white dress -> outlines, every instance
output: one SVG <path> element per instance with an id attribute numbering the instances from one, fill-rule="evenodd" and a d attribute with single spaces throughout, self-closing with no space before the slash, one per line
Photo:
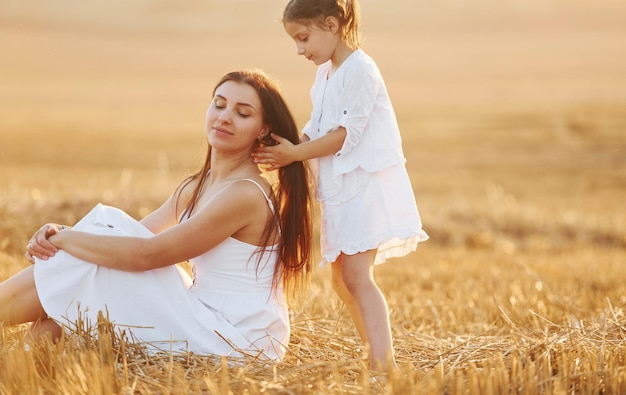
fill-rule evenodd
<path id="1" fill-rule="evenodd" d="M 311 140 L 315 140 L 340 127 L 345 127 L 347 134 L 342 147 L 337 153 L 312 160 L 312 168 L 317 174 L 317 197 L 321 204 L 321 233 L 322 265 L 336 260 L 340 253 L 349 255 L 378 248 L 375 264 L 380 264 L 393 257 L 401 257 L 415 250 L 419 242 L 427 240 L 428 236 L 423 230 L 410 180 L 406 170 L 401 137 L 394 110 L 383 79 L 373 59 L 361 50 L 355 50 L 330 77 L 331 65 L 330 61 L 319 66 L 311 92 L 313 107 L 310 119 L 302 130 Z"/>
<path id="2" fill-rule="evenodd" d="M 175 265 L 143 272 L 128 272 L 107 268 L 80 260 L 61 250 L 48 261 L 37 260 L 34 273 L 37 291 L 43 307 L 50 317 L 72 329 L 79 317 L 95 326 L 99 310 L 120 330 L 128 329 L 136 339 L 146 343 L 149 351 L 193 352 L 199 354 L 241 357 L 245 354 L 270 359 L 283 358 L 290 334 L 287 305 L 281 292 L 272 292 L 272 277 L 277 255 L 276 251 L 266 251 L 257 271 L 257 253 L 258 247 L 229 237 L 216 247 L 190 261 L 193 268 L 193 279 Z M 98 234 L 149 237 L 153 233 L 121 210 L 99 204 L 75 225 L 73 229 Z"/>

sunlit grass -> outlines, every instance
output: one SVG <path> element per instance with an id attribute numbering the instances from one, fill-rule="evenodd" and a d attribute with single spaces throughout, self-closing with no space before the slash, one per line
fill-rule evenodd
<path id="1" fill-rule="evenodd" d="M 388 300 L 399 370 L 380 380 L 371 380 L 364 351 L 347 313 L 331 289 L 328 270 L 316 269 L 306 300 L 292 308 L 292 338 L 285 361 L 267 365 L 251 359 L 238 363 L 193 355 L 147 355 L 125 330 L 105 322 L 76 324 L 81 329 L 58 344 L 25 348 L 26 326 L 0 328 L 0 394 L 241 394 L 504 394 L 626 394 L 626 284 L 626 209 L 626 110 L 620 54 L 623 13 L 566 6 L 553 18 L 548 8 L 531 4 L 515 9 L 468 7 L 457 13 L 443 5 L 409 2 L 373 10 L 377 2 L 363 2 L 367 49 L 380 63 L 397 110 L 409 171 L 426 231 L 432 237 L 413 254 L 376 268 L 376 277 Z M 119 207 L 139 219 L 164 201 L 183 178 L 198 168 L 205 154 L 204 113 L 213 83 L 231 69 L 258 65 L 278 77 L 301 126 L 310 113 L 307 93 L 315 68 L 294 55 L 294 47 L 275 20 L 281 4 L 224 1 L 177 7 L 139 2 L 96 8 L 75 5 L 74 15 L 51 3 L 34 8 L 12 4 L 1 23 L 0 70 L 0 281 L 27 267 L 23 249 L 30 235 L 45 222 L 72 224 L 99 202 Z"/>
<path id="2" fill-rule="evenodd" d="M 510 120 L 495 117 L 493 126 L 483 114 L 465 119 L 466 128 L 436 125 L 436 114 L 431 125 L 422 127 L 419 136 L 407 138 L 407 158 L 425 226 L 432 238 L 413 254 L 377 268 L 377 277 L 389 303 L 399 370 L 384 381 L 370 381 L 363 348 L 347 314 L 330 288 L 328 271 L 317 269 L 306 301 L 292 310 L 292 340 L 284 362 L 268 366 L 252 360 L 234 366 L 220 360 L 192 355 L 147 356 L 127 337 L 115 340 L 115 331 L 97 341 L 81 332 L 59 344 L 24 350 L 24 327 L 2 329 L 0 347 L 0 393 L 69 393 L 323 393 L 447 393 L 456 394 L 521 393 L 618 393 L 626 390 L 624 359 L 626 287 L 624 212 L 619 210 L 623 188 L 623 159 L 611 156 L 617 129 L 602 128 L 607 137 L 581 141 L 572 154 L 568 138 L 554 136 L 553 124 L 536 124 L 524 135 L 513 134 L 510 124 L 518 115 L 512 114 Z M 137 138 L 112 134 L 95 147 L 87 140 L 73 148 L 83 153 L 87 166 L 75 168 L 17 159 L 4 174 L 6 188 L 0 200 L 1 279 L 11 276 L 27 264 L 22 255 L 26 239 L 44 221 L 72 223 L 99 201 L 120 206 L 138 218 L 158 205 L 202 157 L 203 149 L 162 133 L 158 138 L 183 160 L 158 161 L 159 145 L 132 156 L 123 150 L 104 168 L 95 163 L 115 151 L 120 140 Z M 529 164 L 552 174 L 548 178 L 534 173 Z M 461 143 L 469 131 L 482 138 Z M 587 163 L 606 157 L 613 159 L 596 162 L 591 170 Z M 191 159 L 183 154 L 188 150 L 200 153 Z M 539 142 L 550 142 L 551 156 Z M 425 153 L 418 149 L 421 144 L 430 147 Z"/>

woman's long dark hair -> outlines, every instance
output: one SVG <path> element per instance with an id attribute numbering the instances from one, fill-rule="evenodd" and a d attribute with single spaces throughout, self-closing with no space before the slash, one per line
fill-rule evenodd
<path id="1" fill-rule="evenodd" d="M 273 198 L 276 208 L 272 221 L 268 222 L 263 236 L 262 245 L 271 244 L 270 238 L 280 231 L 279 257 L 273 276 L 273 286 L 276 290 L 281 284 L 288 300 L 295 301 L 306 287 L 311 270 L 312 227 L 311 218 L 311 201 L 308 178 L 308 171 L 304 162 L 295 162 L 277 170 L 278 182 L 273 188 Z M 228 73 L 218 82 L 213 91 L 213 97 L 218 87 L 228 81 L 244 83 L 254 88 L 260 98 L 263 111 L 263 123 L 269 127 L 271 132 L 289 140 L 293 144 L 299 144 L 299 133 L 294 119 L 276 84 L 264 73 L 258 70 L 247 70 Z M 193 193 L 180 218 L 190 214 L 195 206 L 211 166 L 211 148 L 208 147 L 205 162 L 201 169 L 181 183 L 178 189 L 178 199 L 182 190 L 192 182 L 197 180 Z M 274 142 L 268 134 L 261 143 L 270 145 Z M 256 264 L 260 264 L 261 257 Z"/>

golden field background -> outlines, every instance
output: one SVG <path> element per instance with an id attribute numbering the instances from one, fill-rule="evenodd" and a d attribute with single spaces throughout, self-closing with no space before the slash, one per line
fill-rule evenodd
<path id="1" fill-rule="evenodd" d="M 0 339 L 0 393 L 342 393 L 556 394 L 625 392 L 626 214 L 626 6 L 619 2 L 547 1 L 361 1 L 365 50 L 378 62 L 397 110 L 409 170 L 425 228 L 432 238 L 411 255 L 377 268 L 377 277 L 389 303 L 400 371 L 383 382 L 370 382 L 356 333 L 330 288 L 328 271 L 315 272 L 308 301 L 294 308 L 291 352 L 282 363 L 267 368 L 253 362 L 240 368 L 201 358 L 147 358 L 114 341 L 69 343 L 26 352 L 21 345 L 24 328 L 2 328 Z M 277 78 L 301 126 L 310 112 L 308 93 L 315 71 L 314 65 L 296 56 L 294 46 L 278 22 L 283 1 L 228 0 L 79 2 L 68 0 L 23 2 L 0 0 L 0 280 L 28 265 L 21 255 L 29 235 L 46 221 L 71 224 L 98 202 L 119 206 L 139 219 L 163 201 L 183 178 L 199 166 L 205 153 L 204 114 L 213 85 L 226 71 L 257 66 Z"/>

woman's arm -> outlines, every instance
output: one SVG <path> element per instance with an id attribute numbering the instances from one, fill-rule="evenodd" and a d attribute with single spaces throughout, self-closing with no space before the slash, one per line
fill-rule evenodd
<path id="1" fill-rule="evenodd" d="M 178 224 L 176 208 L 176 201 L 174 195 L 173 195 L 158 208 L 139 221 L 139 222 L 151 231 L 151 232 L 156 234 L 161 232 L 168 228 Z"/>
<path id="2" fill-rule="evenodd" d="M 31 264 L 35 263 L 34 257 L 39 259 L 46 260 L 55 255 L 58 250 L 56 246 L 49 242 L 48 238 L 53 235 L 64 229 L 68 229 L 68 226 L 50 223 L 44 225 L 32 235 L 26 247 L 25 257 Z"/>
<path id="3" fill-rule="evenodd" d="M 156 234 L 161 232 L 175 225 L 179 222 L 183 208 L 187 206 L 188 201 L 191 199 L 191 195 L 196 186 L 197 180 L 190 180 L 188 179 L 183 182 L 165 202 L 158 208 L 139 221 L 139 222 L 151 231 Z"/>
<path id="4" fill-rule="evenodd" d="M 172 265 L 200 255 L 216 246 L 227 238 L 236 234 L 251 225 L 251 221 L 258 221 L 260 208 L 266 219 L 267 206 L 256 187 L 250 183 L 235 182 L 226 187 L 214 196 L 190 218 L 151 237 L 107 236 L 69 230 L 62 231 L 50 237 L 49 241 L 57 247 L 66 251 L 77 258 L 103 266 L 126 271 L 143 271 Z"/>
<path id="5" fill-rule="evenodd" d="M 153 233 L 158 233 L 176 224 L 178 217 L 176 210 L 176 201 L 180 200 L 182 204 L 192 188 L 188 187 L 194 183 L 192 182 L 176 190 L 173 195 L 156 210 L 145 217 L 140 222 Z M 71 229 L 70 227 L 58 224 L 50 223 L 44 225 L 34 233 L 27 244 L 25 256 L 28 261 L 33 264 L 35 263 L 34 257 L 45 261 L 55 255 L 58 250 L 58 248 L 48 240 L 53 235 L 64 229 Z"/>

